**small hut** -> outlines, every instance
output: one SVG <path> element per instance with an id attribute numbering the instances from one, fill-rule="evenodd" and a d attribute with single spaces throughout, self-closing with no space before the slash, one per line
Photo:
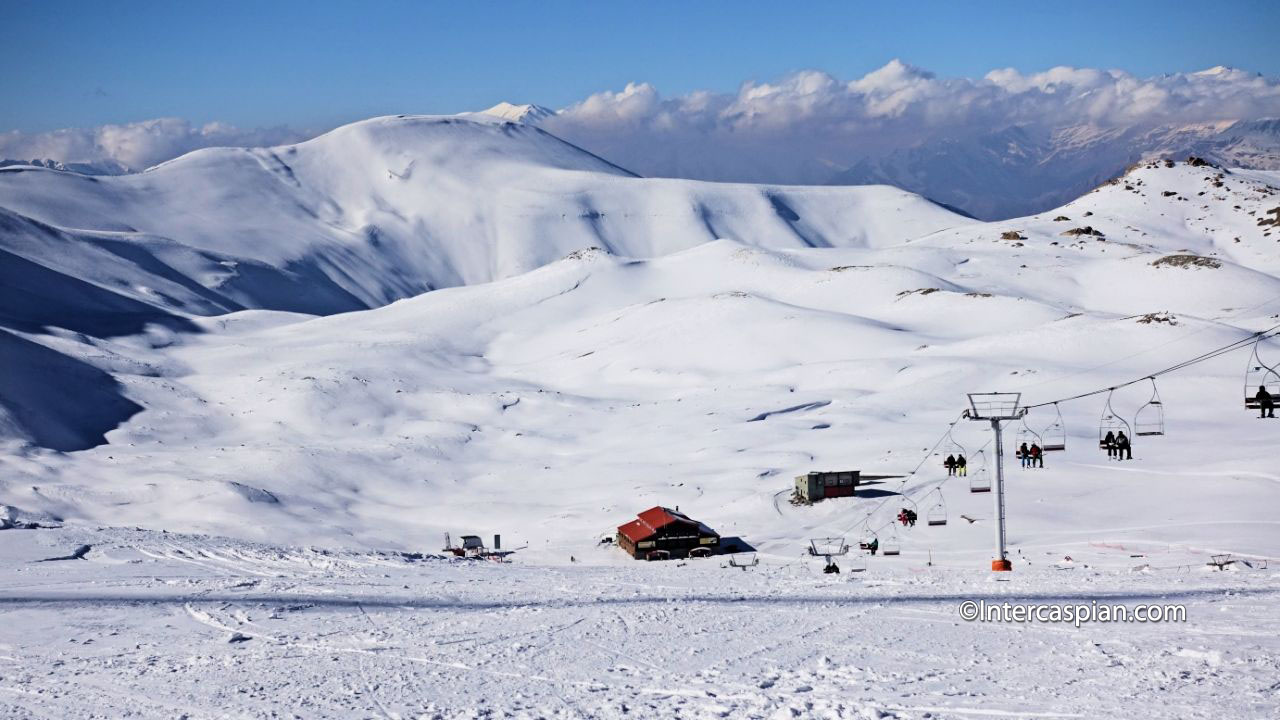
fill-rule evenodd
<path id="1" fill-rule="evenodd" d="M 812 503 L 826 498 L 854 496 L 860 480 L 860 471 L 846 471 L 811 472 L 796 477 L 794 496 L 803 502 Z"/>
<path id="2" fill-rule="evenodd" d="M 617 544 L 636 559 L 655 560 L 690 557 L 705 557 L 719 551 L 720 536 L 708 526 L 691 518 L 677 510 L 656 506 L 639 514 L 637 519 L 619 526 L 617 530 Z"/>

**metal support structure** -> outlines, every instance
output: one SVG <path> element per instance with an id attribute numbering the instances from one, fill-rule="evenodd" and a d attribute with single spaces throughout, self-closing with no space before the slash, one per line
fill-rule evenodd
<path id="1" fill-rule="evenodd" d="M 995 457 L 996 468 L 994 486 L 994 503 L 996 522 L 996 537 L 997 559 L 993 561 L 992 570 L 1011 570 L 1011 563 L 1008 561 L 1006 547 L 1005 510 L 1005 499 L 1003 479 L 1003 448 L 1001 419 L 990 419 L 991 425 L 994 433 L 996 450 Z M 997 568 L 997 562 L 1002 566 Z"/>
<path id="2" fill-rule="evenodd" d="M 992 571 L 1012 571 L 1012 564 L 1008 557 L 1006 547 L 1006 531 L 1005 500 L 1003 478 L 1003 454 L 1002 422 L 1021 419 L 1028 411 L 1024 408 L 1020 408 L 1020 393 L 969 393 L 970 409 L 965 411 L 964 416 L 969 420 L 989 422 L 993 430 L 995 442 L 995 470 L 994 503 L 996 523 L 996 558 L 992 560 L 991 567 Z"/>

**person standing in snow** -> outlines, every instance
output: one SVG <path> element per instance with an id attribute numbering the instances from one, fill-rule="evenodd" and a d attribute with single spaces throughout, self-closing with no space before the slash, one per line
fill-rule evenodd
<path id="1" fill-rule="evenodd" d="M 1255 400 L 1258 402 L 1260 410 L 1260 418 L 1275 418 L 1274 411 L 1275 406 L 1273 396 L 1266 390 L 1265 386 L 1260 386 L 1255 396 Z"/>
<path id="2" fill-rule="evenodd" d="M 1025 442 L 1020 445 L 1017 454 L 1021 461 L 1021 465 L 1024 469 L 1031 466 L 1031 458 L 1029 449 L 1027 444 Z"/>
<path id="3" fill-rule="evenodd" d="M 1122 430 L 1115 438 L 1117 460 L 1123 460 L 1127 459 L 1132 460 L 1131 444 L 1129 439 Z"/>
<path id="4" fill-rule="evenodd" d="M 963 454 L 957 456 L 956 461 L 956 471 L 958 476 L 967 476 L 967 461 Z"/>
<path id="5" fill-rule="evenodd" d="M 949 455 L 944 461 L 944 466 L 947 470 L 948 476 L 952 476 L 956 474 L 956 460 L 954 455 Z"/>
<path id="6" fill-rule="evenodd" d="M 1033 443 L 1030 447 L 1030 454 L 1033 467 L 1043 468 L 1043 450 L 1037 443 Z"/>
<path id="7" fill-rule="evenodd" d="M 1108 430 L 1103 440 L 1103 445 L 1107 452 L 1109 459 L 1115 457 L 1117 448 L 1115 432 Z"/>

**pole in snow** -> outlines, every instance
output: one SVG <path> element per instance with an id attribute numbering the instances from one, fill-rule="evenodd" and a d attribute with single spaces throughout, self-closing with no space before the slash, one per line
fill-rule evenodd
<path id="1" fill-rule="evenodd" d="M 996 470 L 995 475 L 994 499 L 996 523 L 996 558 L 992 560 L 991 567 L 992 571 L 1012 571 L 1012 563 L 1008 558 L 1006 548 L 1005 505 L 1003 477 L 1003 455 L 1002 422 L 1019 419 L 1025 415 L 1028 410 L 1020 407 L 1020 393 L 969 393 L 970 407 L 964 414 L 965 418 L 976 421 L 988 421 L 992 427 L 996 446 L 995 459 Z"/>

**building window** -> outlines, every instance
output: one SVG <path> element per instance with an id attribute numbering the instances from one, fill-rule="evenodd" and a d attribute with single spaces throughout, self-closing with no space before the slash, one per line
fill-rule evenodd
<path id="1" fill-rule="evenodd" d="M 654 541 L 642 541 L 636 544 L 638 548 L 647 548 L 654 547 L 655 543 Z"/>

